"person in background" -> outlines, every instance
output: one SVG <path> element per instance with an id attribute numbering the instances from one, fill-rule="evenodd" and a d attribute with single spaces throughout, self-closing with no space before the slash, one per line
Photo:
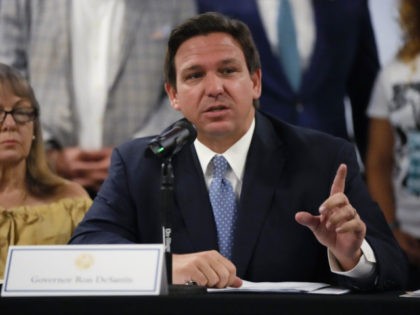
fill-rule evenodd
<path id="1" fill-rule="evenodd" d="M 298 281 L 325 282 L 362 290 L 373 289 L 384 290 L 402 288 L 406 280 L 406 261 L 385 221 L 382 212 L 371 199 L 359 171 L 354 147 L 348 141 L 316 131 L 293 126 L 259 112 L 255 107 L 261 93 L 262 74 L 259 55 L 246 24 L 217 13 L 205 13 L 187 20 L 172 31 L 169 39 L 165 64 L 165 86 L 173 107 L 197 128 L 197 140 L 186 145 L 171 159 L 174 175 L 174 204 L 171 215 L 172 223 L 173 283 L 178 284 L 194 281 L 201 285 L 211 287 L 241 286 L 243 279 L 251 281 Z M 151 243 L 162 243 L 162 228 L 158 210 L 161 205 L 161 159 L 150 153 L 150 137 L 133 140 L 118 147 L 113 152 L 109 176 L 102 186 L 92 206 L 73 234 L 70 244 Z"/>
<path id="2" fill-rule="evenodd" d="M 1 2 L 0 15 L 0 61 L 17 68 L 28 78 L 36 91 L 43 110 L 42 123 L 50 162 L 58 173 L 83 185 L 94 195 L 108 173 L 109 161 L 112 147 L 135 136 L 155 134 L 165 124 L 180 118 L 170 107 L 162 87 L 162 67 L 168 33 L 172 26 L 195 12 L 194 0 L 69 0 L 61 1 L 39 0 L 6 0 Z"/>
<path id="3" fill-rule="evenodd" d="M 368 6 L 366 0 L 336 1 L 292 0 L 242 0 L 240 6 L 236 0 L 215 1 L 211 0 L 197 0 L 197 8 L 199 12 L 216 11 L 243 21 L 249 26 L 260 52 L 264 76 L 262 80 L 264 92 L 260 100 L 261 110 L 290 123 L 319 130 L 354 141 L 357 145 L 361 157 L 364 161 L 366 149 L 368 121 L 366 111 L 374 81 L 379 69 L 379 59 Z"/>
<path id="4" fill-rule="evenodd" d="M 91 199 L 83 187 L 78 184 L 59 177 L 51 171 L 47 163 L 43 142 L 39 114 L 40 108 L 31 87 L 18 71 L 4 64 L 0 64 L 0 279 L 2 279 L 9 245 L 18 245 L 66 244 L 75 228 L 91 204 Z"/>
<path id="5" fill-rule="evenodd" d="M 367 158 L 366 173 L 369 190 L 384 212 L 386 219 L 393 231 L 394 235 L 407 256 L 411 265 L 411 270 L 409 278 L 411 288 L 420 289 L 420 6 L 417 0 L 401 0 L 399 9 L 400 23 L 403 35 L 402 45 L 394 59 L 383 68 L 377 80 L 368 110 L 368 115 L 371 119 L 369 136 L 369 148 Z"/>

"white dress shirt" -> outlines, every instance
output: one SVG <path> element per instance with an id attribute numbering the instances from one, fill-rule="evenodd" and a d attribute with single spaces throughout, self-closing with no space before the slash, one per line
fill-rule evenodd
<path id="1" fill-rule="evenodd" d="M 230 167 L 227 172 L 225 177 L 231 184 L 235 193 L 237 200 L 239 200 L 241 192 L 244 171 L 246 159 L 255 127 L 255 120 L 253 120 L 251 126 L 242 138 L 238 140 L 235 144 L 222 154 L 228 162 Z M 199 141 L 196 139 L 194 143 L 195 147 L 204 175 L 207 187 L 209 189 L 212 178 L 212 172 L 211 159 L 218 154 L 211 150 Z"/>
<path id="2" fill-rule="evenodd" d="M 110 81 L 114 76 L 119 61 L 122 36 L 122 30 L 124 11 L 124 1 L 116 0 L 71 0 L 72 8 L 71 28 L 72 34 L 72 65 L 75 94 L 75 101 L 80 128 L 79 133 L 79 146 L 85 149 L 98 149 L 102 147 L 102 139 L 103 121 Z"/>

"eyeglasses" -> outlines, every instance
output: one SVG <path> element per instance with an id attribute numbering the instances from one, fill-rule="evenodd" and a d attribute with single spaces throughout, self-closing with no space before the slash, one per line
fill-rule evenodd
<path id="1" fill-rule="evenodd" d="M 33 108 L 14 108 L 14 109 L 10 111 L 6 111 L 6 110 L 0 108 L 0 123 L 3 123 L 5 120 L 7 115 L 10 114 L 13 118 L 16 123 L 23 124 L 32 121 L 36 118 L 37 114 L 35 109 Z"/>

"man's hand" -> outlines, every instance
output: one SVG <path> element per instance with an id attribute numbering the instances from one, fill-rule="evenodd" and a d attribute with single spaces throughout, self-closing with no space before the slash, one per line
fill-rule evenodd
<path id="1" fill-rule="evenodd" d="M 338 169 L 331 187 L 330 196 L 319 208 L 320 215 L 314 216 L 307 212 L 300 212 L 296 213 L 295 218 L 297 222 L 311 229 L 318 241 L 330 250 L 345 271 L 349 270 L 356 266 L 362 254 L 361 246 L 366 234 L 366 226 L 350 203 L 344 192 L 347 172 L 347 165 L 341 164 Z"/>
<path id="2" fill-rule="evenodd" d="M 97 191 L 107 176 L 110 163 L 110 157 L 112 152 L 112 148 L 105 148 L 98 150 L 83 150 L 77 147 L 70 147 L 59 150 L 48 150 L 48 156 L 49 160 L 59 175 L 74 181 L 89 189 Z"/>
<path id="3" fill-rule="evenodd" d="M 242 280 L 236 276 L 236 268 L 233 263 L 224 257 L 219 252 L 213 250 L 188 254 L 174 254 L 172 263 L 173 267 L 173 284 L 184 284 L 190 281 L 194 281 L 199 285 L 209 287 L 224 288 L 229 286 L 232 287 L 240 287 L 242 284 Z"/>

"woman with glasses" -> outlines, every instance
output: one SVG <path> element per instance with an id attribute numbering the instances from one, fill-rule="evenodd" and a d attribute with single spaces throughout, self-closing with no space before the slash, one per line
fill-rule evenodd
<path id="1" fill-rule="evenodd" d="M 14 69 L 6 65 L 0 63 L 0 279 L 2 279 L 9 245 L 26 245 L 65 244 L 69 240 L 74 228 L 80 221 L 91 204 L 91 200 L 85 190 L 78 184 L 60 178 L 51 171 L 46 161 L 39 117 L 39 107 L 32 89 L 28 82 Z"/>

